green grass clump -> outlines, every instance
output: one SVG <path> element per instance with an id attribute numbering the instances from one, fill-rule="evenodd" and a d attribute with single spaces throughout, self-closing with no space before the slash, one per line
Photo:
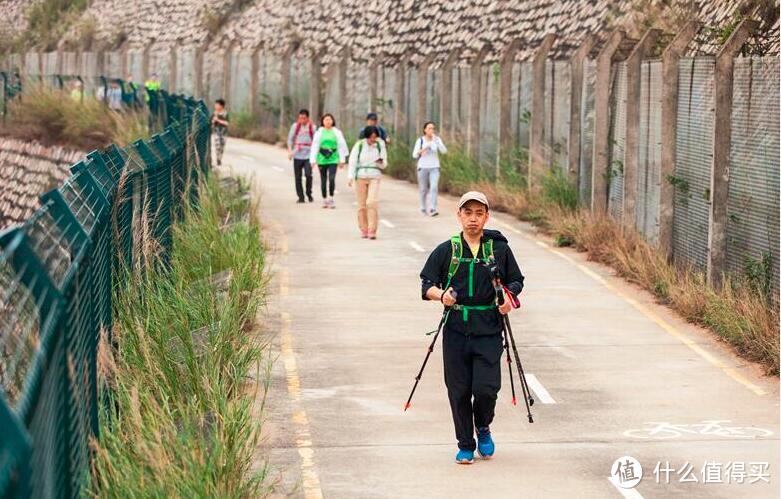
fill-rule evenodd
<path id="1" fill-rule="evenodd" d="M 275 127 L 264 122 L 261 117 L 248 111 L 240 111 L 230 113 L 230 124 L 228 134 L 232 136 L 249 140 L 255 140 L 268 143 L 276 143 L 279 137 L 279 134 Z M 287 137 L 285 129 L 285 133 L 284 137 Z"/>
<path id="2" fill-rule="evenodd" d="M 258 221 L 251 215 L 249 203 L 236 201 L 242 193 L 222 191 L 213 180 L 201 188 L 200 205 L 187 213 L 184 222 L 174 228 L 174 249 L 168 270 L 157 264 L 154 268 L 135 272 L 130 285 L 117 289 L 112 349 L 103 344 L 100 366 L 111 388 L 107 395 L 109 401 L 101 415 L 100 439 L 96 441 L 91 495 L 102 497 L 262 497 L 268 492 L 265 468 L 251 472 L 259 430 L 259 413 L 253 406 L 258 387 L 250 378 L 268 380 L 267 363 L 263 361 L 264 346 L 252 330 L 255 316 L 262 301 L 265 283 L 264 266 L 265 252 L 261 245 Z M 215 283 L 215 274 L 231 277 Z M 242 213 L 230 213 L 230 207 L 241 207 Z"/>

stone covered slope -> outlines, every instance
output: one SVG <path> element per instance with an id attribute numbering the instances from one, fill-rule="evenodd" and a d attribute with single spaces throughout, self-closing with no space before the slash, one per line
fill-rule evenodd
<path id="1" fill-rule="evenodd" d="M 70 174 L 69 167 L 84 156 L 84 152 L 71 150 L 60 147 L 45 147 L 40 144 L 12 139 L 0 138 L 0 230 L 24 221 L 39 207 L 39 195 L 62 184 Z"/>
<path id="2" fill-rule="evenodd" d="M 277 52 L 288 50 L 291 46 L 321 51 L 325 64 L 338 58 L 345 47 L 349 47 L 355 59 L 369 61 L 378 58 L 393 61 L 410 52 L 413 64 L 430 55 L 435 63 L 445 59 L 452 50 L 460 48 L 462 58 L 469 58 L 485 47 L 488 62 L 498 60 L 504 47 L 516 38 L 523 40 L 518 59 L 528 59 L 547 33 L 554 33 L 559 37 L 553 49 L 553 57 L 566 57 L 588 32 L 597 33 L 620 27 L 636 38 L 650 25 L 674 32 L 689 19 L 699 18 L 706 27 L 695 43 L 694 52 L 713 53 L 717 40 L 734 27 L 736 17 L 740 12 L 765 19 L 761 28 L 765 36 L 761 41 L 765 53 L 778 54 L 778 0 L 631 0 L 520 0 L 511 2 L 495 0 L 227 0 L 93 0 L 73 30 L 92 25 L 96 44 L 112 47 L 122 43 L 143 46 L 153 41 L 163 46 L 176 42 L 187 45 L 211 42 L 223 46 L 231 44 L 248 49 L 259 47 Z M 0 0 L 0 27 L 23 29 L 23 6 L 32 0 Z M 78 33 L 69 33 L 69 39 L 79 39 Z"/>

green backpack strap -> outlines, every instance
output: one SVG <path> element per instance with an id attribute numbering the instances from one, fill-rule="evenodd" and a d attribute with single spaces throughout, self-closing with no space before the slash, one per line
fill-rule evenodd
<path id="1" fill-rule="evenodd" d="M 354 179 L 357 180 L 358 176 L 358 171 L 363 168 L 378 168 L 376 167 L 364 167 L 360 166 L 360 158 L 362 151 L 364 143 L 367 143 L 365 138 L 358 141 L 358 151 L 356 161 L 356 166 L 354 174 Z M 379 152 L 381 157 L 382 151 L 381 146 L 379 140 L 377 142 L 378 153 Z"/>
<path id="2" fill-rule="evenodd" d="M 445 291 L 449 288 L 452 280 L 458 269 L 463 253 L 463 245 L 460 234 L 457 234 L 451 237 L 451 258 L 449 266 L 447 283 L 445 287 Z"/>
<path id="3" fill-rule="evenodd" d="M 483 259 L 487 264 L 493 257 L 493 239 L 489 239 L 483 243 Z"/>

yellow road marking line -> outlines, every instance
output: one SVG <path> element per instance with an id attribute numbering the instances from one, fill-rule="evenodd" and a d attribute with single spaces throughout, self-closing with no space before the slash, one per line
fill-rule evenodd
<path id="1" fill-rule="evenodd" d="M 291 318 L 289 313 L 282 311 L 281 355 L 285 369 L 288 390 L 294 409 L 292 418 L 295 428 L 295 442 L 301 461 L 302 484 L 305 499 L 323 499 L 319 477 L 316 470 L 308 418 L 305 410 L 301 405 L 301 383 L 298 375 L 291 331 Z"/>
<path id="2" fill-rule="evenodd" d="M 722 371 L 734 380 L 743 385 L 757 395 L 762 396 L 768 394 L 765 390 L 749 380 L 736 369 L 727 365 L 690 339 L 665 320 L 630 296 L 624 293 L 601 276 L 562 252 L 553 248 L 546 243 L 535 239 L 514 228 L 515 232 L 530 240 L 574 265 L 588 276 L 597 281 L 624 300 L 655 323 L 670 335 L 679 340 L 705 360 Z M 512 229 L 510 225 L 500 221 L 499 223 Z"/>
<path id="3" fill-rule="evenodd" d="M 293 409 L 292 420 L 294 424 L 295 442 L 301 461 L 300 466 L 303 492 L 305 499 L 323 499 L 323 495 L 320 482 L 315 463 L 308 417 L 301 401 L 301 383 L 297 369 L 297 364 L 293 347 L 293 338 L 291 330 L 291 315 L 287 312 L 281 312 L 281 331 L 280 340 L 281 355 L 286 374 L 287 387 Z M 280 297 L 289 296 L 289 270 L 285 267 L 281 267 L 279 272 L 280 282 Z M 272 222 L 273 227 L 279 236 L 279 250 L 283 256 L 288 253 L 288 241 L 283 229 L 278 223 Z"/>

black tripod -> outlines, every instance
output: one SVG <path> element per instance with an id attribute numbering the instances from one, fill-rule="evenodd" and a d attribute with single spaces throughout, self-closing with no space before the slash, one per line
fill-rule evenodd
<path id="1" fill-rule="evenodd" d="M 404 408 L 405 411 L 410 408 L 412 398 L 414 394 L 430 356 L 433 351 L 437 338 L 448 318 L 450 311 L 450 307 L 445 307 L 441 320 L 435 332 L 434 338 L 428 348 L 428 350 L 419 372 L 415 378 L 415 382 Z M 457 297 L 457 293 L 455 291 L 451 291 L 451 295 L 455 298 Z"/>
<path id="2" fill-rule="evenodd" d="M 508 316 L 504 314 L 502 314 L 505 349 L 512 394 L 512 403 L 516 406 L 516 397 L 512 369 L 512 362 L 509 351 L 511 345 L 513 352 L 524 398 L 529 423 L 533 423 L 533 417 L 531 413 L 530 408 L 534 403 L 519 356 Z M 498 305 L 503 305 L 505 300 L 503 289 L 495 262 L 491 261 L 489 266 L 494 280 L 494 288 L 496 295 Z"/>

